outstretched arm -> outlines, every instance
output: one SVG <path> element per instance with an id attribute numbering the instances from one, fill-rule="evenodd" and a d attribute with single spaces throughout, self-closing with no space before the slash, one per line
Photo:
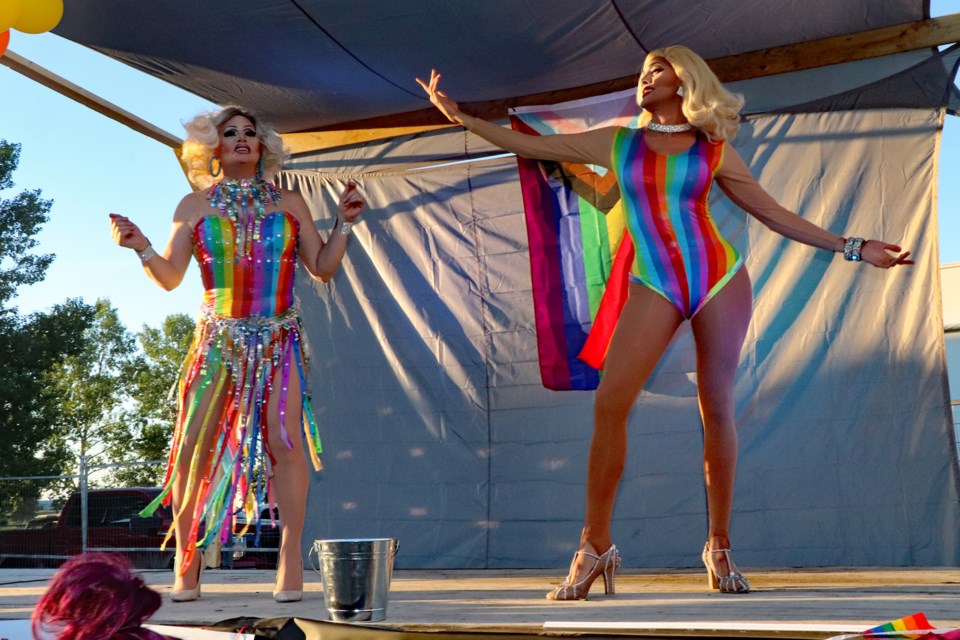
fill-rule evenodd
<path id="1" fill-rule="evenodd" d="M 502 127 L 461 112 L 458 103 L 439 90 L 438 85 L 441 75 L 432 69 L 429 82 L 417 78 L 416 80 L 428 95 L 432 103 L 452 122 L 460 124 L 496 146 L 526 158 L 597 165 L 609 168 L 611 149 L 617 128 L 609 127 L 576 134 L 561 134 L 541 136 L 530 135 Z"/>
<path id="2" fill-rule="evenodd" d="M 194 196 L 188 195 L 182 200 L 175 213 L 171 233 L 166 247 L 162 253 L 157 253 L 137 225 L 125 216 L 109 213 L 112 236 L 116 244 L 122 247 L 134 249 L 140 258 L 145 271 L 150 278 L 165 290 L 172 290 L 180 284 L 187 269 L 192 251 L 192 228 L 188 221 L 187 216 L 190 209 L 189 201 Z"/>
<path id="3" fill-rule="evenodd" d="M 735 203 L 771 229 L 793 240 L 834 252 L 844 252 L 847 239 L 821 228 L 781 206 L 762 187 L 752 175 L 744 162 L 731 145 L 727 144 L 724 152 L 723 163 L 717 175 L 717 183 Z M 914 264 L 909 258 L 910 252 L 902 252 L 901 247 L 872 239 L 864 242 L 859 252 L 862 260 L 878 267 L 887 268 L 901 264 Z"/>

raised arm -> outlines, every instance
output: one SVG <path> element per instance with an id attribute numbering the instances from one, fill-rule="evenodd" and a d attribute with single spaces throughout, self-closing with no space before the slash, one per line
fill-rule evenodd
<path id="1" fill-rule="evenodd" d="M 617 128 L 609 127 L 576 134 L 560 134 L 541 136 L 530 135 L 499 126 L 460 111 L 458 103 L 439 90 L 438 85 L 441 75 L 432 69 L 429 82 L 417 78 L 416 80 L 428 95 L 431 101 L 450 121 L 461 125 L 498 147 L 526 158 L 599 165 L 609 168 L 612 145 Z"/>
<path id="2" fill-rule="evenodd" d="M 184 197 L 174 215 L 171 233 L 166 246 L 162 253 L 157 253 L 150 242 L 135 223 L 128 218 L 118 214 L 109 213 L 112 237 L 119 246 L 132 249 L 139 255 L 144 270 L 153 281 L 166 290 L 172 290 L 180 284 L 188 266 L 192 252 L 192 227 L 189 221 L 190 212 L 196 204 L 191 204 L 197 194 L 191 194 Z"/>
<path id="3" fill-rule="evenodd" d="M 821 228 L 783 207 L 769 195 L 752 175 L 743 160 L 731 145 L 727 144 L 724 153 L 722 165 L 717 175 L 717 184 L 736 204 L 755 217 L 769 228 L 792 240 L 830 251 L 844 253 L 847 239 Z M 902 252 L 901 247 L 872 239 L 864 242 L 860 250 L 862 260 L 878 267 L 887 268 L 900 264 L 914 264 L 908 259 L 910 252 Z"/>
<path id="4" fill-rule="evenodd" d="M 351 182 L 341 196 L 338 209 L 337 220 L 326 243 L 321 237 L 313 221 L 306 203 L 300 194 L 295 192 L 284 192 L 283 197 L 285 208 L 297 218 L 300 226 L 299 237 L 299 256 L 309 274 L 315 279 L 325 282 L 331 279 L 341 264 L 346 248 L 352 225 L 365 207 L 365 201 L 359 193 L 355 184 Z"/>

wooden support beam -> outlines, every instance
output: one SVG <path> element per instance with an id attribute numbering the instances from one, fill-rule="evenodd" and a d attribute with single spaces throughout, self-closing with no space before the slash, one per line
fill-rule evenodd
<path id="1" fill-rule="evenodd" d="M 960 41 L 960 13 L 946 16 L 871 30 L 771 48 L 710 60 L 709 64 L 721 79 L 725 82 L 761 77 L 855 61 L 954 43 Z"/>
<path id="2" fill-rule="evenodd" d="M 448 124 L 404 127 L 352 129 L 346 130 L 305 132 L 281 134 L 283 141 L 292 154 L 361 143 L 405 135 L 410 135 L 427 131 L 445 128 L 453 125 Z"/>
<path id="3" fill-rule="evenodd" d="M 0 58 L 0 63 L 21 74 L 75 101 L 171 148 L 178 150 L 182 143 L 181 139 L 119 107 L 13 52 L 8 50 Z"/>
<path id="4" fill-rule="evenodd" d="M 937 46 L 960 41 L 960 13 L 946 16 L 766 49 L 708 60 L 710 66 L 724 82 L 729 82 L 792 72 Z M 509 108 L 534 105 L 559 103 L 624 90 L 636 86 L 639 77 L 637 74 L 576 87 L 509 98 L 460 104 L 464 111 L 485 119 L 497 119 L 506 117 Z M 349 144 L 357 130 L 377 130 L 385 132 L 397 127 L 410 127 L 409 133 L 419 127 L 424 131 L 449 125 L 437 109 L 432 108 L 338 124 L 320 129 L 325 135 L 324 146 L 317 146 L 314 150 Z"/>

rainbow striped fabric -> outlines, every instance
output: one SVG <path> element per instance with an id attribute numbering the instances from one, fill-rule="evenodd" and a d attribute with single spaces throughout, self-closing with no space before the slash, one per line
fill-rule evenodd
<path id="1" fill-rule="evenodd" d="M 260 222 L 258 239 L 270 240 L 252 242 L 250 256 L 239 255 L 232 221 L 223 216 L 206 215 L 194 229 L 194 255 L 200 267 L 204 290 L 204 306 L 218 316 L 228 317 L 275 316 L 293 305 L 293 292 L 292 285 L 296 262 L 297 221 L 288 212 L 274 212 L 265 216 Z"/>
<path id="2" fill-rule="evenodd" d="M 869 629 L 861 634 L 864 637 L 891 637 L 920 638 L 928 634 L 932 627 L 926 618 L 924 612 L 919 612 L 912 615 L 889 622 Z M 916 630 L 919 633 L 909 633 Z"/>
<path id="3" fill-rule="evenodd" d="M 622 127 L 616 136 L 613 148 L 613 164 L 622 190 L 628 229 L 636 247 L 631 273 L 637 280 L 660 294 L 675 306 L 683 317 L 692 318 L 713 295 L 726 284 L 743 263 L 740 254 L 719 232 L 710 212 L 708 200 L 715 174 L 722 160 L 725 143 L 708 141 L 702 134 L 687 151 L 668 155 L 655 152 L 646 145 L 644 131 Z"/>
<path id="4" fill-rule="evenodd" d="M 626 294 L 626 276 L 633 256 L 631 242 L 625 241 L 625 224 L 619 189 L 614 174 L 600 167 L 563 163 L 542 163 L 518 157 L 518 168 L 526 215 L 541 380 L 545 387 L 556 390 L 591 390 L 597 387 L 600 377 L 596 353 L 605 352 L 606 342 L 595 337 L 611 332 Z M 515 109 L 510 118 L 512 128 L 530 134 L 573 133 L 606 126 L 625 126 L 634 122 L 638 112 L 633 89 L 601 98 L 572 102 L 562 106 Z M 584 353 L 587 363 L 580 356 L 594 327 L 594 346 Z M 619 286 L 607 288 L 608 281 Z"/>

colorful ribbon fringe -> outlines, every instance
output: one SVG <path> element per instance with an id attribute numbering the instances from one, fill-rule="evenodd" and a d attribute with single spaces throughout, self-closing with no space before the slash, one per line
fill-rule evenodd
<path id="1" fill-rule="evenodd" d="M 292 449 L 293 443 L 285 427 L 287 392 L 292 375 L 298 376 L 301 392 L 300 404 L 301 424 L 314 469 L 322 468 L 319 455 L 322 451 L 318 428 L 306 394 L 305 362 L 299 317 L 294 307 L 279 315 L 269 317 L 225 318 L 206 311 L 201 314 L 192 346 L 181 371 L 178 396 L 180 409 L 162 492 L 140 515 L 149 517 L 160 504 L 170 505 L 173 478 L 184 469 L 181 462 L 186 438 L 199 443 L 213 440 L 208 450 L 199 450 L 190 463 L 184 495 L 198 495 L 194 513 L 185 514 L 183 506 L 174 516 L 175 522 L 185 516 L 190 518 L 191 528 L 180 567 L 181 574 L 189 567 L 198 547 L 203 549 L 215 540 L 226 541 L 237 526 L 237 516 L 244 513 L 245 523 L 238 535 L 244 535 L 250 526 L 255 526 L 258 538 L 261 510 L 268 506 L 272 521 L 275 502 L 270 485 L 275 460 L 268 447 L 266 411 L 273 393 L 277 391 L 282 441 Z M 205 399 L 224 398 L 222 415 L 213 416 L 215 402 L 209 402 L 204 417 L 197 414 Z M 172 525 L 161 548 L 165 547 L 175 530 Z M 188 426 L 199 431 L 194 439 L 188 432 Z M 198 542 L 201 523 L 206 527 Z M 279 380 L 282 389 L 276 390 L 274 384 Z M 217 431 L 207 434 L 208 427 Z"/>

